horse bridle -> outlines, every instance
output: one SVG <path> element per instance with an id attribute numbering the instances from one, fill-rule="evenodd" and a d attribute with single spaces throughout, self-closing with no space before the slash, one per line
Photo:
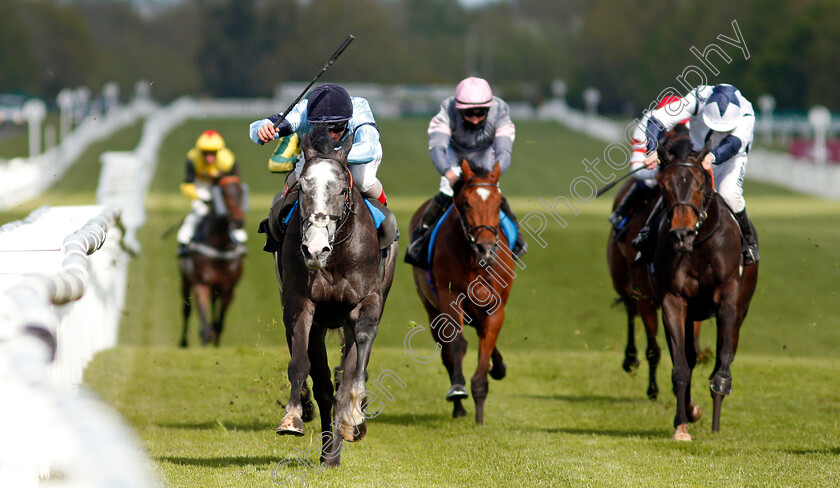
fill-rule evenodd
<path id="1" fill-rule="evenodd" d="M 354 183 L 352 175 L 346 163 L 337 158 L 330 155 L 319 155 L 318 159 L 329 159 L 337 162 L 347 171 L 350 180 L 349 185 L 345 186 L 340 193 L 344 196 L 344 204 L 341 215 L 331 214 L 327 215 L 327 219 L 322 222 L 313 220 L 314 214 L 310 214 L 305 219 L 301 214 L 300 223 L 300 232 L 301 238 L 305 235 L 306 230 L 312 226 L 319 228 L 327 227 L 331 221 L 336 222 L 336 228 L 334 233 L 329 236 L 329 245 L 333 248 L 347 240 L 351 234 L 348 234 L 336 243 L 335 240 L 347 221 L 350 214 L 355 214 L 353 203 L 351 196 Z M 303 246 L 303 238 L 301 240 L 301 250 Z M 302 186 L 299 193 L 303 194 Z"/>
<path id="2" fill-rule="evenodd" d="M 481 232 L 488 231 L 492 233 L 494 238 L 493 248 L 498 247 L 498 239 L 499 227 L 484 225 L 470 226 L 466 220 L 466 216 L 456 207 L 457 213 L 462 227 L 469 244 L 474 253 L 478 256 L 479 252 L 476 239 Z M 468 188 L 485 186 L 498 188 L 498 184 L 486 182 L 474 183 L 467 182 L 461 189 L 461 193 Z"/>
<path id="3" fill-rule="evenodd" d="M 687 206 L 694 210 L 697 216 L 697 221 L 693 229 L 698 232 L 707 218 L 708 216 L 708 210 L 712 199 L 711 194 L 707 195 L 706 188 L 711 188 L 710 181 L 711 178 L 708 172 L 700 166 L 690 163 L 672 163 L 667 165 L 666 169 L 670 167 L 684 167 L 701 170 L 704 178 L 704 181 L 701 187 L 705 201 L 702 210 L 690 202 L 677 202 L 668 208 L 667 213 L 672 213 L 674 209 L 680 206 Z"/>

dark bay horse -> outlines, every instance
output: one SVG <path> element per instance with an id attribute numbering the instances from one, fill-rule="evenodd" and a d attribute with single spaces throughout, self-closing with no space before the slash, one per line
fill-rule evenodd
<path id="1" fill-rule="evenodd" d="M 758 264 L 743 265 L 739 225 L 720 195 L 714 191 L 712 177 L 700 164 L 709 150 L 708 146 L 698 153 L 691 151 L 691 141 L 678 141 L 667 151 L 660 149 L 661 168 L 659 177 L 666 217 L 658 228 L 654 258 L 653 284 L 662 307 L 663 321 L 673 364 L 672 381 L 677 401 L 674 440 L 691 441 L 687 426 L 689 421 L 691 377 L 697 358 L 693 323 L 715 316 L 717 332 L 715 367 L 709 379 L 713 406 L 712 431 L 719 432 L 722 401 L 731 391 L 732 377 L 730 368 L 738 346 L 739 332 L 757 284 Z"/>
<path id="2" fill-rule="evenodd" d="M 506 366 L 495 345 L 504 320 L 504 307 L 509 295 L 515 275 L 513 258 L 505 234 L 501 232 L 499 208 L 503 199 L 498 187 L 500 168 L 498 162 L 489 174 L 475 173 L 467 162 L 462 161 L 462 181 L 455 186 L 454 205 L 439 230 L 431 262 L 430 278 L 425 270 L 414 266 L 413 277 L 417 291 L 429 317 L 433 337 L 442 349 L 442 359 L 450 378 L 451 386 L 445 398 L 454 403 L 453 418 L 467 415 L 461 400 L 468 397 L 461 365 L 468 345 L 463 333 L 463 323 L 474 326 L 479 337 L 478 365 L 471 379 L 471 389 L 476 407 L 475 419 L 478 424 L 483 424 L 485 402 L 489 389 L 488 374 L 499 381 L 506 375 Z M 427 202 L 413 216 L 410 228 L 416 228 Z"/>
<path id="3" fill-rule="evenodd" d="M 647 343 L 645 354 L 649 368 L 649 377 L 647 394 L 650 399 L 656 399 L 659 391 L 656 379 L 656 371 L 661 355 L 661 351 L 656 338 L 658 326 L 658 301 L 652 292 L 652 286 L 647 266 L 633 266 L 636 252 L 632 245 L 632 241 L 644 224 L 655 204 L 659 194 L 656 190 L 629 215 L 623 231 L 617 236 L 614 228 L 611 230 L 607 245 L 607 261 L 614 288 L 619 295 L 620 302 L 624 305 L 627 317 L 627 339 L 622 366 L 625 371 L 632 372 L 639 364 L 635 340 L 635 317 L 640 316 L 646 333 Z M 635 180 L 626 183 L 616 195 L 613 210 L 636 182 Z"/>
<path id="4" fill-rule="evenodd" d="M 359 441 L 366 435 L 365 413 L 367 368 L 372 346 L 394 276 L 397 248 L 396 240 L 384 250 L 379 249 L 376 227 L 358 188 L 354 184 L 345 160 L 352 145 L 352 137 L 348 137 L 340 149 L 334 152 L 332 140 L 322 134 L 316 137 L 303 136 L 301 142 L 305 163 L 299 179 L 299 211 L 293 213 L 288 225 L 281 251 L 275 253 L 277 279 L 282 291 L 283 317 L 291 359 L 288 366 L 288 376 L 291 384 L 290 399 L 285 408 L 286 413 L 276 430 L 277 434 L 303 435 L 306 412 L 301 396 L 308 375 L 312 377 L 312 391 L 319 408 L 321 421 L 321 462 L 327 466 L 339 466 L 342 440 Z M 335 393 L 327 358 L 325 338 L 328 329 L 342 329 L 344 341 L 341 365 L 342 379 Z"/>
<path id="5" fill-rule="evenodd" d="M 613 285 L 626 312 L 627 340 L 622 367 L 626 372 L 633 372 L 639 365 L 635 340 L 635 317 L 640 316 L 645 330 L 647 344 L 645 355 L 649 368 L 647 394 L 650 399 L 656 399 L 659 393 L 656 372 L 661 356 L 661 350 L 657 340 L 659 300 L 654 291 L 649 266 L 633 264 L 637 252 L 631 243 L 646 222 L 660 195 L 659 188 L 655 187 L 643 202 L 639 203 L 629 215 L 621 233 L 612 228 L 607 242 L 607 261 Z M 667 150 L 678 139 L 689 139 L 688 131 L 681 125 L 668 132 L 662 143 Z M 624 197 L 624 195 L 637 183 L 634 179 L 622 186 L 614 199 L 613 210 L 617 207 Z M 690 417 L 697 421 L 701 414 L 700 408 L 693 404 Z M 699 335 L 701 322 L 695 322 L 695 339 L 699 339 Z M 695 340 L 695 344 L 699 351 L 699 340 Z"/>
<path id="6" fill-rule="evenodd" d="M 227 176 L 220 179 L 214 190 L 214 200 L 209 214 L 198 223 L 195 236 L 189 247 L 190 251 L 187 256 L 179 259 L 179 268 L 182 279 L 183 311 L 183 329 L 180 347 L 187 347 L 188 322 L 192 307 L 191 297 L 193 292 L 197 300 L 200 324 L 200 335 L 203 346 L 212 343 L 218 347 L 224 324 L 225 313 L 233 297 L 234 288 L 241 276 L 243 269 L 242 257 L 245 251 L 244 246 L 236 241 L 230 233 L 236 228 L 241 228 L 244 222 L 243 197 L 243 189 L 238 176 Z"/>

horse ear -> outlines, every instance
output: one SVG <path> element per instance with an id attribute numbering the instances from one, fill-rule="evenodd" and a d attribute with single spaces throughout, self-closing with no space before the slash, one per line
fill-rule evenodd
<path id="1" fill-rule="evenodd" d="M 475 174 L 471 167 L 469 163 L 466 159 L 462 159 L 461 165 L 462 173 L 462 177 L 465 182 L 473 178 Z"/>
<path id="2" fill-rule="evenodd" d="M 705 158 L 707 154 L 711 152 L 711 139 L 709 139 L 701 150 L 695 160 L 698 165 Z"/>
<path id="3" fill-rule="evenodd" d="M 301 141 L 300 146 L 302 151 L 304 155 L 305 160 L 308 160 L 317 155 L 317 150 L 314 149 L 312 143 L 310 136 L 307 134 L 303 134 L 300 138 Z"/>
<path id="4" fill-rule="evenodd" d="M 342 161 L 346 162 L 346 159 L 353 145 L 353 138 L 349 135 L 345 139 L 341 147 L 338 152 L 338 156 Z"/>
<path id="5" fill-rule="evenodd" d="M 493 170 L 488 176 L 488 177 L 492 183 L 498 183 L 501 173 L 501 167 L 499 162 L 497 161 L 494 166 Z"/>
<path id="6" fill-rule="evenodd" d="M 656 149 L 660 160 L 663 165 L 669 163 L 671 160 L 671 156 L 663 144 L 658 144 Z"/>

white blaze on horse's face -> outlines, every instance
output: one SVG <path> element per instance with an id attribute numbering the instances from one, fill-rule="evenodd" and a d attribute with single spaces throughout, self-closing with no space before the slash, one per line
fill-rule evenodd
<path id="1" fill-rule="evenodd" d="M 482 201 L 486 201 L 490 196 L 492 192 L 488 189 L 484 188 L 480 188 L 476 190 L 476 193 L 481 197 Z"/>
<path id="2" fill-rule="evenodd" d="M 308 165 L 305 172 L 301 177 L 302 198 L 305 198 L 305 209 L 303 202 L 301 208 L 306 214 L 305 230 L 301 240 L 307 266 L 311 268 L 323 269 L 326 265 L 326 261 L 332 249 L 331 238 L 335 233 L 337 221 L 329 216 L 341 216 L 344 204 L 344 196 L 340 191 L 341 180 L 336 173 L 335 166 L 326 162 L 314 162 Z"/>

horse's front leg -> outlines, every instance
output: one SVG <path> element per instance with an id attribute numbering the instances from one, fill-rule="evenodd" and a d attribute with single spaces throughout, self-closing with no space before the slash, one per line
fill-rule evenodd
<path id="1" fill-rule="evenodd" d="M 196 284 L 194 288 L 198 304 L 198 308 L 200 325 L 200 336 L 202 341 L 202 345 L 206 345 L 210 343 L 212 339 L 211 316 L 211 289 L 209 286 L 201 284 Z"/>
<path id="2" fill-rule="evenodd" d="M 288 434 L 299 436 L 304 435 L 303 410 L 301 399 L 301 392 L 310 370 L 310 362 L 308 353 L 309 339 L 315 307 L 311 301 L 301 297 L 292 297 L 284 301 L 284 322 L 286 326 L 286 335 L 291 357 L 288 367 L 288 377 L 291 385 L 289 401 L 285 408 L 286 414 L 276 429 L 276 433 L 280 435 Z"/>
<path id="3" fill-rule="evenodd" d="M 713 413 L 712 430 L 717 433 L 720 428 L 720 419 L 722 404 L 724 397 L 731 393 L 732 380 L 731 365 L 734 359 L 737 330 L 739 324 L 736 324 L 738 316 L 736 306 L 729 297 L 736 297 L 737 293 L 733 292 L 721 293 L 722 300 L 716 315 L 717 328 L 716 361 L 715 368 L 710 378 L 710 390 L 713 401 Z"/>
<path id="4" fill-rule="evenodd" d="M 325 340 L 327 330 L 325 326 L 312 331 L 310 339 L 309 354 L 311 365 L 312 391 L 320 412 L 321 426 L 321 451 L 320 462 L 328 467 L 334 467 L 340 465 L 340 456 L 342 445 L 342 440 L 333 429 L 332 418 L 334 395 L 333 383 L 329 366 Z M 306 421 L 306 393 L 303 400 L 304 410 L 303 420 Z"/>
<path id="5" fill-rule="evenodd" d="M 687 309 L 687 301 L 668 292 L 662 302 L 662 314 L 673 365 L 672 378 L 673 390 L 676 397 L 676 413 L 674 421 L 675 432 L 673 439 L 681 441 L 690 441 L 691 437 L 688 431 L 688 418 L 686 414 L 687 400 L 690 394 L 690 379 L 691 371 L 686 353 L 686 346 L 685 329 Z"/>
<path id="6" fill-rule="evenodd" d="M 379 322 L 384 304 L 384 299 L 378 294 L 371 294 L 363 300 L 350 314 L 350 320 L 353 325 L 353 343 L 355 347 L 355 368 L 348 369 L 349 363 L 345 364 L 344 375 L 340 389 L 344 387 L 347 381 L 349 388 L 347 403 L 336 405 L 336 410 L 342 412 L 336 416 L 341 420 L 340 429 L 343 439 L 353 442 L 361 440 L 366 435 L 365 409 L 367 398 L 366 390 L 367 368 L 373 343 L 377 333 Z"/>
<path id="7" fill-rule="evenodd" d="M 646 357 L 649 368 L 649 382 L 647 394 L 650 399 L 656 399 L 659 391 L 656 379 L 656 372 L 661 356 L 661 351 L 656 338 L 657 330 L 658 326 L 657 321 L 657 309 L 655 304 L 649 299 L 641 299 L 638 304 L 640 313 L 645 330 L 647 339 Z"/>
<path id="8" fill-rule="evenodd" d="M 214 344 L 217 348 L 220 344 L 220 338 L 224 325 L 224 320 L 227 309 L 232 301 L 233 295 L 233 288 L 231 287 L 223 292 L 221 296 L 217 298 L 214 323 L 213 325 L 214 339 Z"/>
<path id="9" fill-rule="evenodd" d="M 483 425 L 484 421 L 484 408 L 486 399 L 489 392 L 489 382 L 487 376 L 490 366 L 491 357 L 495 348 L 498 336 L 504 320 L 504 309 L 500 307 L 497 311 L 483 319 L 481 324 L 477 328 L 479 339 L 478 364 L 475 372 L 471 379 L 471 389 L 476 407 L 475 417 L 477 425 Z"/>
<path id="10" fill-rule="evenodd" d="M 180 343 L 180 347 L 184 348 L 188 347 L 188 329 L 189 317 L 191 313 L 191 298 L 192 286 L 190 282 L 186 277 L 182 275 L 182 286 L 183 308 L 182 307 L 183 322 L 182 335 Z"/>
<path id="11" fill-rule="evenodd" d="M 621 298 L 625 308 L 627 320 L 627 340 L 624 352 L 625 356 L 621 367 L 627 372 L 633 372 L 639 365 L 635 340 L 635 325 L 634 321 L 636 314 L 636 305 L 632 299 L 624 297 Z"/>
<path id="12" fill-rule="evenodd" d="M 453 402 L 453 418 L 461 417 L 466 415 L 466 411 L 463 405 L 463 400 L 469 396 L 465 386 L 465 379 L 462 368 L 463 360 L 467 350 L 468 343 L 463 334 L 464 315 L 460 307 L 465 297 L 464 293 L 457 297 L 447 291 L 440 293 L 441 313 L 434 316 L 430 315 L 430 327 L 434 339 L 441 347 L 441 358 L 450 378 L 450 387 L 446 395 L 446 400 Z"/>

